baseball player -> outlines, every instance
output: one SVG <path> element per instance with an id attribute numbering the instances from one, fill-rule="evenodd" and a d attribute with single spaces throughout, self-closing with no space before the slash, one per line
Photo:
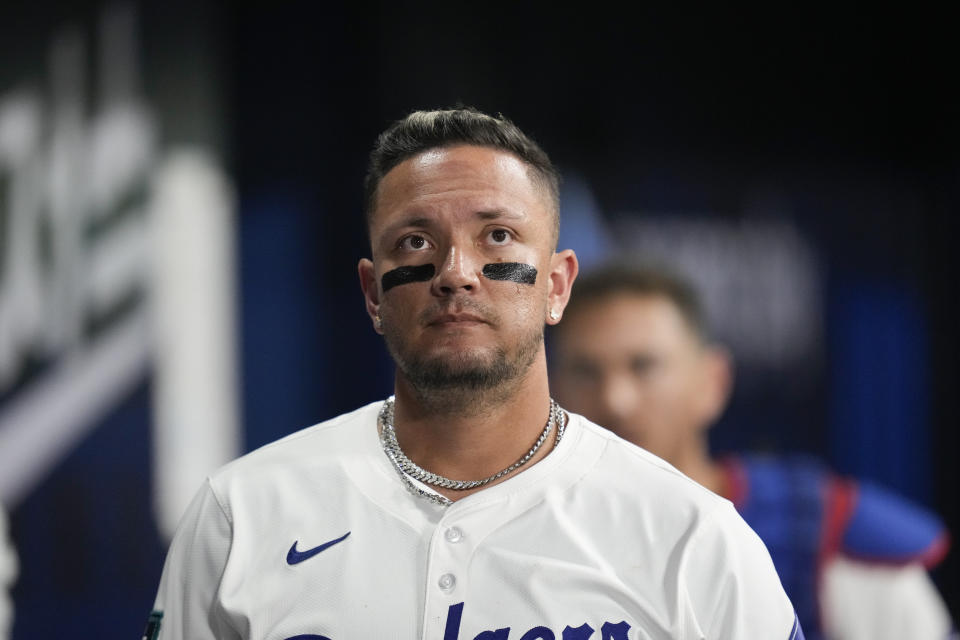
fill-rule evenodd
<path id="1" fill-rule="evenodd" d="M 733 376 L 726 351 L 709 342 L 699 301 L 689 284 L 660 269 L 610 265 L 578 280 L 562 326 L 554 329 L 549 338 L 556 394 L 568 408 L 578 411 L 669 461 L 696 481 L 729 499 L 766 544 L 809 638 L 945 640 L 952 629 L 947 611 L 925 570 L 944 556 L 948 535 L 936 517 L 879 487 L 837 477 L 816 461 L 806 457 L 739 456 L 717 461 L 710 456 L 706 431 L 726 405 Z"/>
<path id="2" fill-rule="evenodd" d="M 730 505 L 656 458 L 581 417 L 563 410 L 550 397 L 543 340 L 544 324 L 559 323 L 578 267 L 572 250 L 556 252 L 558 228 L 557 174 L 543 151 L 508 120 L 469 109 L 411 113 L 382 133 L 372 154 L 365 188 L 372 257 L 358 262 L 360 282 L 374 330 L 382 336 L 396 364 L 395 395 L 294 434 L 234 461 L 209 477 L 188 510 L 171 545 L 145 637 L 303 640 L 389 638 L 444 640 L 598 640 L 803 638 L 801 630 L 764 546 Z"/>

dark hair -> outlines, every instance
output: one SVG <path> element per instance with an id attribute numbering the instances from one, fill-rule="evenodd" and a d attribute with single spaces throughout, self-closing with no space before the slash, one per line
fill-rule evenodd
<path id="1" fill-rule="evenodd" d="M 461 107 L 453 109 L 428 111 L 415 111 L 395 122 L 379 136 L 369 158 L 368 170 L 364 182 L 364 203 L 368 226 L 376 203 L 377 191 L 384 176 L 392 169 L 405 160 L 427 150 L 463 144 L 487 147 L 509 152 L 527 164 L 530 169 L 530 177 L 546 190 L 550 197 L 554 216 L 554 238 L 558 235 L 559 219 L 559 174 L 544 151 L 512 122 L 503 115 L 491 116 L 471 107 Z"/>
<path id="2" fill-rule="evenodd" d="M 592 270 L 576 279 L 564 315 L 569 316 L 576 314 L 578 310 L 602 299 L 616 297 L 621 295 L 658 296 L 666 298 L 678 311 L 695 336 L 705 342 L 709 341 L 708 325 L 700 298 L 691 283 L 671 270 L 653 265 L 639 265 L 626 262 L 614 262 Z M 562 331 L 562 323 L 553 328 L 554 332 Z"/>

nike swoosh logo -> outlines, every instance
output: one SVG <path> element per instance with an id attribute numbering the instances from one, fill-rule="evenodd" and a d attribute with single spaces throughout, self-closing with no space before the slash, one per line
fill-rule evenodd
<path id="1" fill-rule="evenodd" d="M 303 551 L 297 551 L 297 545 L 298 541 L 295 541 L 289 550 L 286 557 L 286 562 L 290 565 L 294 565 L 304 561 L 320 553 L 330 547 L 344 540 L 352 533 L 348 531 L 346 534 L 339 538 L 332 540 L 310 549 Z"/>

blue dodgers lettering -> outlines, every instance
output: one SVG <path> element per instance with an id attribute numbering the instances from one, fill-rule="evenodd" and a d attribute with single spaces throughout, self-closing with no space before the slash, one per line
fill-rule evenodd
<path id="1" fill-rule="evenodd" d="M 596 629 L 585 623 L 577 627 L 566 626 L 562 632 L 561 640 L 619 640 L 628 640 L 628 632 L 631 627 L 625 620 L 615 623 L 607 621 L 602 624 L 600 638 L 593 638 Z M 465 602 L 449 605 L 443 640 L 468 640 L 460 638 L 460 630 Z M 517 640 L 557 640 L 556 632 L 545 626 L 536 626 L 523 633 Z M 475 635 L 472 640 L 510 640 L 510 626 L 493 630 L 484 630 Z"/>
<path id="2" fill-rule="evenodd" d="M 443 640 L 458 640 L 464 603 L 462 602 L 449 606 L 448 613 Z"/>
<path id="3" fill-rule="evenodd" d="M 573 628 L 569 626 L 566 627 L 563 632 L 562 640 L 588 640 L 594 632 L 594 629 L 586 623 L 585 623 L 579 627 Z"/>
<path id="4" fill-rule="evenodd" d="M 432 263 L 416 266 L 402 266 L 387 272 L 383 274 L 381 281 L 381 288 L 384 293 L 396 286 L 416 282 L 429 281 L 435 275 L 435 267 Z"/>
<path id="5" fill-rule="evenodd" d="M 555 636 L 552 630 L 546 627 L 538 626 L 529 630 L 522 636 L 520 640 L 555 640 Z"/>
<path id="6" fill-rule="evenodd" d="M 618 623 L 603 622 L 604 623 L 601 629 L 601 640 L 627 640 L 627 633 L 631 626 L 626 621 L 622 621 Z"/>
<path id="7" fill-rule="evenodd" d="M 531 265 L 523 263 L 511 262 L 502 262 L 500 263 L 490 263 L 483 266 L 482 273 L 488 279 L 495 280 L 512 281 L 521 284 L 533 285 L 536 281 L 537 275 L 537 269 Z"/>

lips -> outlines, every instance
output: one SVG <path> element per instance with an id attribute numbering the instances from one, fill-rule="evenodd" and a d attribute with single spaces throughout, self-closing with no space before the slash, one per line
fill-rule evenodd
<path id="1" fill-rule="evenodd" d="M 467 327 L 471 325 L 484 324 L 496 327 L 500 325 L 500 316 L 494 309 L 477 301 L 467 298 L 463 299 L 438 301 L 424 309 L 419 316 L 419 325 L 423 327 L 455 327 L 460 326 Z"/>
<path id="2" fill-rule="evenodd" d="M 471 324 L 482 323 L 486 323 L 485 319 L 479 316 L 471 314 L 453 313 L 448 313 L 435 316 L 428 321 L 428 326 L 451 325 L 473 323 Z"/>

